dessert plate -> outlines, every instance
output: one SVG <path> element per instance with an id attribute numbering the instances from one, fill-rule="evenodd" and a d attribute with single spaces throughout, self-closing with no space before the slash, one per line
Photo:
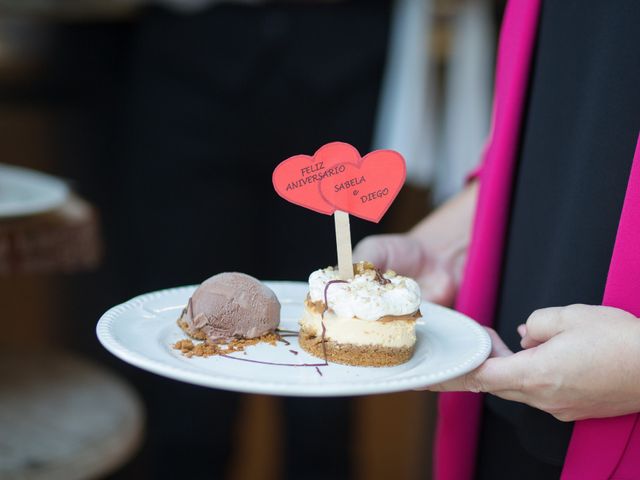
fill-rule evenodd
<path id="1" fill-rule="evenodd" d="M 54 209 L 58 207 L 66 201 L 69 192 L 68 188 L 64 182 L 52 176 L 28 169 L 8 165 L 0 164 L 0 218 L 4 218 L 36 214 Z"/>
<path id="2" fill-rule="evenodd" d="M 232 354 L 234 358 L 217 356 L 187 358 L 171 346 L 186 336 L 175 322 L 196 286 L 188 286 L 159 291 L 139 296 L 112 308 L 101 317 L 97 326 L 97 336 L 105 348 L 124 361 L 151 372 L 177 380 L 209 387 L 242 392 L 291 396 L 335 396 L 376 394 L 402 391 L 437 383 L 462 375 L 476 368 L 489 356 L 492 342 L 485 330 L 473 320 L 455 311 L 427 302 L 421 304 L 422 318 L 417 325 L 417 344 L 413 358 L 407 363 L 392 367 L 354 367 L 331 363 L 317 367 L 303 365 L 323 363 L 299 347 L 296 337 L 286 337 L 290 345 L 278 342 L 277 346 L 259 344 Z M 297 320 L 301 314 L 308 285 L 302 282 L 263 282 L 277 294 L 282 306 L 280 329 L 298 330 Z M 259 362 L 293 364 L 297 366 L 272 365 Z"/>

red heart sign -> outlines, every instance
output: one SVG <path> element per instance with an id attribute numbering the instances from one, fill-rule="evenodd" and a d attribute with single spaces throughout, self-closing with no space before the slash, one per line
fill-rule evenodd
<path id="1" fill-rule="evenodd" d="M 320 193 L 327 203 L 338 209 L 363 219 L 377 223 L 386 212 L 401 189 L 406 178 L 406 167 L 403 157 L 397 152 L 389 150 L 378 150 L 368 154 L 356 164 L 348 163 L 336 166 L 342 170 L 330 177 L 324 177 L 320 183 Z"/>
<path id="2" fill-rule="evenodd" d="M 277 193 L 286 200 L 290 202 L 330 216 L 335 210 L 334 206 L 326 202 L 320 193 L 319 184 L 321 180 L 337 174 L 346 168 L 341 164 L 350 163 L 357 163 L 361 160 L 358 151 L 351 145 L 341 142 L 334 142 L 321 147 L 313 156 L 303 155 L 295 155 L 281 162 L 275 169 L 272 176 L 273 185 Z"/>
<path id="3" fill-rule="evenodd" d="M 388 209 L 400 190 L 406 178 L 406 169 L 404 159 L 399 153 L 389 150 L 380 150 L 369 153 L 363 159 L 353 146 L 342 142 L 334 142 L 321 147 L 313 156 L 303 155 L 296 155 L 280 163 L 273 172 L 272 180 L 276 192 L 287 201 L 327 215 L 333 214 L 335 210 L 341 210 L 363 219 L 378 223 Z"/>

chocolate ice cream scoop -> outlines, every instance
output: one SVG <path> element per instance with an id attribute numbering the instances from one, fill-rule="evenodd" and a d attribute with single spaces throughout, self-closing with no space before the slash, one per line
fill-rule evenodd
<path id="1" fill-rule="evenodd" d="M 226 341 L 235 338 L 254 338 L 275 330 L 280 321 L 280 304 L 273 291 L 251 276 L 236 272 L 225 272 L 209 278 L 198 287 L 191 297 L 178 322 L 181 327 L 191 336 L 199 340 Z"/>

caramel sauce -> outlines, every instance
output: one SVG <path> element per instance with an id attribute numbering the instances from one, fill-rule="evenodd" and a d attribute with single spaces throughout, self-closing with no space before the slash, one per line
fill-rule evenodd
<path id="1" fill-rule="evenodd" d="M 420 310 L 416 310 L 416 311 L 410 314 L 393 316 L 394 315 L 389 315 L 381 317 L 375 321 L 385 323 L 396 321 L 403 321 L 414 322 L 418 319 L 422 317 Z M 322 315 L 326 310 L 326 306 L 324 302 L 320 301 L 312 302 L 308 294 L 305 300 L 305 307 L 313 313 Z"/>

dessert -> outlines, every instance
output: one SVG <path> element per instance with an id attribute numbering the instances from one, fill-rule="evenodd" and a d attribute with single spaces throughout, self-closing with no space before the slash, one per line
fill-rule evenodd
<path id="1" fill-rule="evenodd" d="M 398 275 L 394 271 L 381 272 L 368 262 L 361 262 L 354 265 L 354 279 L 340 281 L 337 269 L 330 267 L 313 272 L 309 278 L 309 291 L 302 316 L 299 321 L 300 327 L 299 342 L 301 347 L 314 356 L 338 363 L 360 366 L 388 366 L 401 364 L 409 360 L 413 353 L 416 341 L 415 326 L 416 320 L 421 317 L 419 309 L 421 299 L 419 285 L 410 278 Z"/>
<path id="2" fill-rule="evenodd" d="M 191 337 L 197 340 L 205 340 L 209 343 L 218 343 L 229 342 L 236 339 L 253 339 L 275 332 L 280 320 L 280 304 L 274 292 L 252 276 L 236 272 L 225 272 L 209 278 L 198 287 L 190 298 L 178 321 L 178 325 Z"/>

